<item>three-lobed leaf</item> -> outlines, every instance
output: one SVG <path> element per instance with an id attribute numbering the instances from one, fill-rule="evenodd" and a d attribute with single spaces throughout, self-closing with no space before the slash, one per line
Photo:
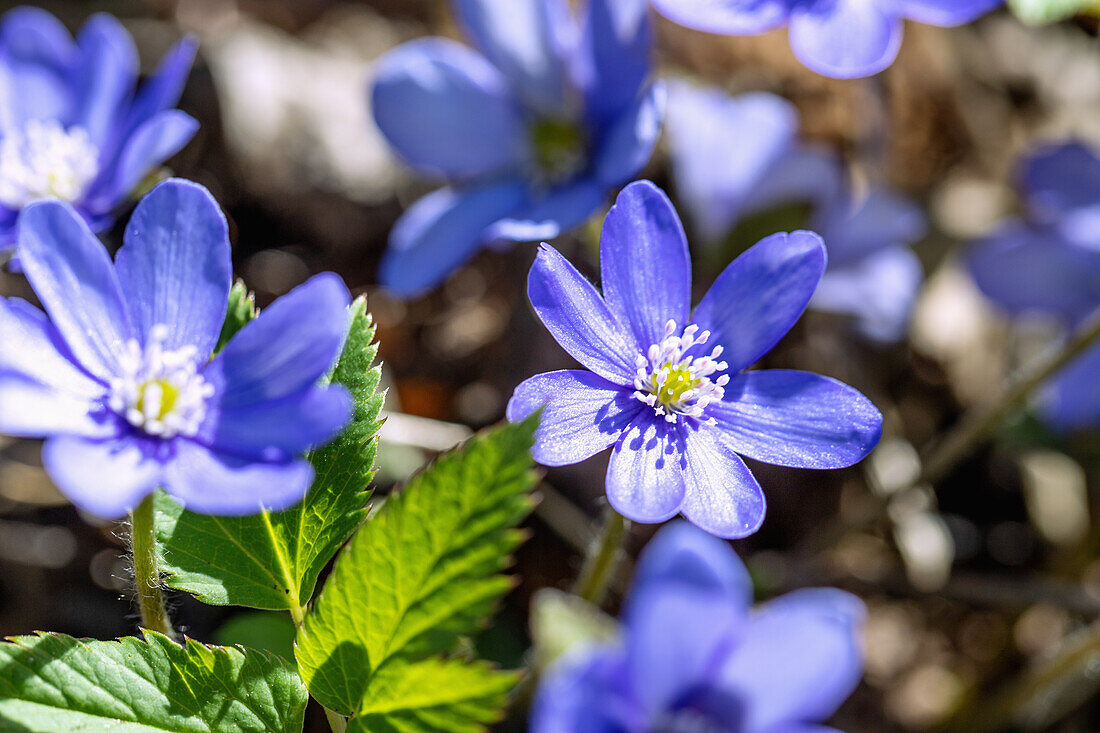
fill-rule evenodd
<path id="1" fill-rule="evenodd" d="M 336 440 L 309 456 L 317 473 L 311 491 L 299 505 L 286 511 L 246 517 L 215 517 L 190 513 L 160 491 L 155 499 L 157 532 L 169 587 L 188 592 L 207 603 L 219 605 L 232 604 L 299 613 L 312 596 L 321 570 L 366 517 L 384 395 L 378 391 L 382 371 L 375 364 L 374 324 L 362 298 L 351 306 L 349 339 L 332 375 L 332 381 L 346 386 L 354 397 L 355 411 L 352 423 Z M 234 306 L 231 298 L 229 321 L 235 311 L 246 312 L 247 306 Z"/>
<path id="2" fill-rule="evenodd" d="M 344 549 L 297 637 L 296 652 L 300 671 L 312 695 L 325 706 L 347 715 L 366 715 L 393 689 L 410 689 L 414 675 L 471 674 L 470 689 L 508 689 L 511 679 L 496 672 L 456 672 L 451 662 L 426 659 L 452 651 L 460 636 L 478 630 L 512 583 L 502 572 L 524 535 L 517 527 L 534 506 L 530 493 L 536 478 L 529 453 L 537 421 L 533 418 L 523 423 L 502 426 L 475 436 L 463 446 L 443 456 L 392 496 Z M 422 701 L 407 716 L 457 715 L 479 731 L 481 718 L 496 711 L 492 704 L 465 711 L 464 703 L 447 700 L 447 688 L 424 688 Z M 392 722 L 398 729 L 410 731 L 450 729 Z M 387 730 L 381 723 L 358 723 L 372 730 Z"/>
<path id="3" fill-rule="evenodd" d="M 289 663 L 273 655 L 242 648 L 206 646 L 190 639 L 182 646 L 157 633 L 146 631 L 144 639 L 129 637 L 109 642 L 78 639 L 58 634 L 15 637 L 0 644 L 0 731 L 115 733 L 236 733 L 301 733 L 308 696 L 301 680 Z"/>

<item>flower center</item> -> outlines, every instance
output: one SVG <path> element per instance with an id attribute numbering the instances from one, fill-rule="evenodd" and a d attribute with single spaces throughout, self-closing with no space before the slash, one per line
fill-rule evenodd
<path id="1" fill-rule="evenodd" d="M 539 175 L 549 183 L 560 183 L 571 178 L 584 169 L 587 164 L 587 141 L 585 132 L 582 127 L 571 121 L 562 119 L 544 118 L 534 123 L 531 128 L 531 138 L 535 160 Z"/>
<path id="2" fill-rule="evenodd" d="M 134 340 L 129 341 L 120 358 L 120 375 L 111 381 L 108 396 L 108 407 L 131 425 L 154 437 L 169 438 L 179 435 L 192 436 L 197 433 L 206 414 L 207 402 L 215 390 L 198 372 L 198 362 L 196 349 L 190 346 L 175 350 L 165 350 L 164 345 L 169 332 L 167 326 L 157 325 L 152 330 L 144 349 Z"/>
<path id="3" fill-rule="evenodd" d="M 634 397 L 653 408 L 656 414 L 671 423 L 675 423 L 679 415 L 701 420 L 706 406 L 723 398 L 724 388 L 731 378 L 725 374 L 713 377 L 728 368 L 728 363 L 718 360 L 723 350 L 721 346 L 715 346 L 709 354 L 696 357 L 686 355 L 692 348 L 705 345 L 711 335 L 709 331 L 699 332 L 699 326 L 692 324 L 683 329 L 682 335 L 677 335 L 677 324 L 672 319 L 665 326 L 665 339 L 651 346 L 646 355 L 639 354 L 636 359 L 637 373 L 634 384 L 635 388 Z M 703 421 L 713 425 L 713 418 Z"/>
<path id="4" fill-rule="evenodd" d="M 18 209 L 39 198 L 54 197 L 71 202 L 79 199 L 99 172 L 97 147 L 92 143 L 86 130 L 80 127 L 74 127 L 67 130 L 56 120 L 36 120 L 29 120 L 21 130 L 10 130 L 0 142 L 0 203 Z"/>

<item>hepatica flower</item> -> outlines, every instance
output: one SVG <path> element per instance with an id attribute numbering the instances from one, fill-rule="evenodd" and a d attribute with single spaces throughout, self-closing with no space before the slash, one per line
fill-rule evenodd
<path id="1" fill-rule="evenodd" d="M 969 268 L 982 293 L 1010 313 L 1038 312 L 1053 315 L 1073 329 L 1100 307 L 1100 154 L 1079 142 L 1043 147 L 1026 158 L 1020 168 L 1019 185 L 1025 204 L 1024 217 L 1005 222 L 998 231 L 972 248 L 968 258 Z M 1065 431 L 1100 425 L 1100 389 L 1096 389 L 1100 369 L 1100 347 L 1093 347 L 1053 379 L 1041 400 L 1040 413 L 1054 428 Z"/>
<path id="2" fill-rule="evenodd" d="M 335 362 L 346 336 L 348 292 L 337 276 L 320 274 L 269 306 L 212 358 L 226 314 L 232 275 L 226 220 L 207 190 L 186 181 L 169 180 L 156 187 L 136 208 L 115 262 L 71 205 L 54 200 L 30 204 L 20 217 L 18 250 L 27 277 L 47 314 L 16 298 L 0 300 L 0 432 L 17 436 L 46 438 L 42 459 L 52 480 L 78 507 L 107 518 L 119 517 L 159 486 L 197 512 L 232 515 L 285 508 L 301 500 L 312 482 L 313 470 L 301 453 L 336 436 L 351 416 L 350 397 L 342 387 L 316 384 Z"/>
<path id="3" fill-rule="evenodd" d="M 919 208 L 905 197 L 882 187 L 857 194 L 839 155 L 811 147 L 799 139 L 797 111 L 786 99 L 766 93 L 748 93 L 733 97 L 717 88 L 703 88 L 682 82 L 669 82 L 668 140 L 678 189 L 696 230 L 710 243 L 724 239 L 744 217 L 785 204 L 804 203 L 810 206 L 809 226 L 822 235 L 828 247 L 829 265 L 809 307 L 853 317 L 861 333 L 875 341 L 892 342 L 903 337 L 923 276 L 922 265 L 908 245 L 924 237 L 927 223 Z"/>
<path id="4" fill-rule="evenodd" d="M 708 32 L 737 35 L 752 35 L 787 26 L 792 51 L 804 65 L 823 75 L 839 78 L 853 78 L 873 75 L 889 67 L 896 58 L 901 45 L 905 19 L 940 26 L 955 26 L 967 23 L 1003 4 L 1005 0 L 653 0 L 655 7 L 668 18 L 683 25 Z"/>
<path id="5" fill-rule="evenodd" d="M 686 238 L 674 208 L 660 189 L 645 180 L 626 187 L 604 223 L 601 244 L 602 295 L 551 246 L 543 244 L 530 274 L 528 291 L 533 308 L 559 344 L 590 371 L 568 370 L 539 374 L 518 386 L 508 406 L 508 418 L 516 421 L 544 408 L 533 455 L 543 465 L 571 465 L 614 445 L 606 480 L 607 497 L 614 509 L 636 522 L 662 522 L 681 512 L 702 529 L 724 537 L 743 537 L 757 530 L 764 519 L 765 503 L 761 488 L 738 454 L 778 465 L 812 468 L 838 468 L 860 461 L 879 440 L 882 416 L 862 394 L 834 380 L 805 372 L 782 370 L 746 371 L 784 336 L 806 307 L 825 269 L 826 255 L 821 238 L 810 232 L 781 233 L 764 239 L 728 266 L 692 313 L 690 306 L 691 277 Z"/>
<path id="6" fill-rule="evenodd" d="M 681 522 L 662 529 L 644 551 L 624 610 L 622 638 L 618 643 L 570 651 L 550 668 L 535 697 L 530 728 L 533 733 L 824 733 L 831 730 L 817 724 L 831 716 L 857 685 L 863 671 L 858 636 L 866 612 L 860 599 L 832 588 L 795 591 L 752 610 L 752 585 L 747 572 L 729 545 Z"/>
<path id="7" fill-rule="evenodd" d="M 112 225 L 116 208 L 129 197 L 151 171 L 182 148 L 196 132 L 198 122 L 175 107 L 196 50 L 192 40 L 181 41 L 167 55 L 156 72 L 138 88 L 139 62 L 132 39 L 113 16 L 98 14 L 87 21 L 75 40 L 49 12 L 24 6 L 6 13 L 0 23 L 0 251 L 14 247 L 17 216 L 26 205 L 46 197 L 67 201 L 94 231 L 103 231 Z"/>
<path id="8" fill-rule="evenodd" d="M 589 0 L 577 19 L 566 0 L 453 0 L 454 10 L 476 50 L 442 38 L 418 39 L 393 50 L 379 62 L 371 96 L 375 122 L 399 156 L 417 171 L 448 180 L 448 185 L 416 202 L 394 227 L 380 270 L 383 284 L 406 296 L 432 288 L 486 244 L 551 239 L 583 222 L 603 204 L 610 192 L 633 178 L 648 161 L 659 134 L 663 104 L 662 89 L 649 83 L 651 33 L 646 0 Z"/>

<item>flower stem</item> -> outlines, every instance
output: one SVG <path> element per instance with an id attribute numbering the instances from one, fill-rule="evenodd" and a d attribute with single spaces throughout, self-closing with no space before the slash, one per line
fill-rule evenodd
<path id="1" fill-rule="evenodd" d="M 580 575 L 574 587 L 574 593 L 596 605 L 601 605 L 613 576 L 621 554 L 623 542 L 629 527 L 628 521 L 611 507 L 608 506 L 598 535 L 591 544 Z"/>
<path id="2" fill-rule="evenodd" d="M 1057 353 L 1043 360 L 1008 389 L 1002 397 L 989 407 L 972 409 L 950 433 L 927 454 L 920 482 L 933 483 L 944 477 L 956 463 L 965 458 L 978 447 L 1014 412 L 1025 403 L 1035 390 L 1089 348 L 1100 341 L 1100 312 L 1084 324 Z"/>
<path id="3" fill-rule="evenodd" d="M 153 497 L 149 494 L 131 514 L 131 526 L 130 541 L 133 558 L 134 575 L 142 626 L 147 629 L 158 632 L 174 639 L 176 635 L 169 617 L 161 590 L 159 560 L 156 543 L 153 503 Z"/>

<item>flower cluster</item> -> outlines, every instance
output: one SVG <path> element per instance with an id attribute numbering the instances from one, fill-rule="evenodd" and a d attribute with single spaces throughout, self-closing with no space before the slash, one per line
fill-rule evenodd
<path id="1" fill-rule="evenodd" d="M 445 178 L 450 184 L 415 203 L 394 227 L 380 273 L 382 283 L 401 295 L 415 295 L 436 285 L 487 243 L 551 239 L 583 222 L 604 203 L 610 192 L 633 178 L 648 161 L 658 137 L 664 105 L 662 87 L 649 83 L 651 31 L 646 0 L 591 0 L 577 19 L 565 0 L 453 0 L 454 10 L 477 51 L 443 38 L 418 39 L 397 48 L 379 62 L 370 98 L 376 123 L 397 154 L 418 172 Z"/>
<path id="2" fill-rule="evenodd" d="M 857 685 L 863 669 L 858 636 L 866 610 L 856 597 L 829 588 L 795 591 L 752 610 L 752 582 L 730 546 L 686 524 L 676 523 L 662 529 L 644 550 L 624 609 L 622 639 L 610 644 L 572 650 L 551 667 L 536 697 L 530 722 L 531 733 L 655 733 L 777 733 L 830 730 L 814 725 L 829 717 Z"/>
<path id="3" fill-rule="evenodd" d="M 809 227 L 822 235 L 828 249 L 829 264 L 809 307 L 852 316 L 863 334 L 876 341 L 898 341 L 903 335 L 924 274 L 920 263 L 908 245 L 923 237 L 926 227 L 925 217 L 914 203 L 884 187 L 858 193 L 838 155 L 799 141 L 797 112 L 788 101 L 767 93 L 749 93 L 733 97 L 718 89 L 697 87 L 683 82 L 670 82 L 667 133 L 677 186 L 695 230 L 711 245 L 729 234 L 741 218 L 782 204 L 803 203 L 810 205 Z"/>
<path id="4" fill-rule="evenodd" d="M 819 74 L 839 78 L 853 78 L 873 75 L 889 67 L 897 57 L 902 41 L 905 19 L 940 26 L 955 26 L 967 23 L 1003 4 L 1005 0 L 653 0 L 655 7 L 668 18 L 683 25 L 714 33 L 741 35 L 754 35 L 784 26 L 788 27 L 791 49 L 802 63 Z"/>
<path id="5" fill-rule="evenodd" d="M 102 13 L 91 17 L 74 40 L 53 15 L 35 8 L 19 8 L 6 13 L 0 23 L 0 177 L 0 251 L 14 246 L 18 213 L 34 201 L 51 198 L 67 201 L 95 233 L 112 226 L 116 210 L 157 166 L 183 148 L 196 132 L 198 122 L 175 107 L 195 53 L 195 43 L 187 38 L 170 50 L 154 74 L 138 88 L 139 64 L 133 40 L 114 17 Z"/>
<path id="6" fill-rule="evenodd" d="M 529 277 L 528 294 L 536 313 L 561 346 L 590 371 L 567 370 L 538 374 L 519 385 L 508 406 L 508 419 L 517 420 L 543 409 L 533 454 L 540 463 L 553 466 L 576 463 L 614 445 L 607 475 L 607 497 L 616 511 L 638 522 L 661 522 L 681 513 L 701 528 L 723 537 L 743 537 L 756 531 L 764 520 L 765 502 L 760 486 L 738 454 L 772 464 L 809 468 L 844 468 L 862 459 L 878 443 L 883 417 L 863 395 L 833 379 L 795 370 L 747 370 L 776 345 L 805 310 L 826 268 L 826 251 L 819 235 L 803 231 L 777 234 L 758 243 L 728 266 L 693 312 L 690 307 L 691 276 L 686 237 L 676 212 L 662 190 L 645 180 L 627 185 L 605 220 L 600 246 L 602 295 L 550 245 L 542 245 Z"/>
<path id="7" fill-rule="evenodd" d="M 1100 308 L 1100 153 L 1078 142 L 1044 147 L 1027 156 L 1020 167 L 1019 186 L 1026 205 L 1024 217 L 1005 222 L 994 234 L 975 244 L 968 257 L 969 270 L 983 294 L 1011 313 L 1038 312 L 1053 315 L 1072 329 Z M 1094 347 L 1063 370 L 1047 388 L 1040 405 L 1041 414 L 1054 428 L 1066 431 L 1100 424 L 1100 391 L 1095 387 L 1100 369 L 1100 347 Z"/>
<path id="8" fill-rule="evenodd" d="M 18 250 L 25 274 L 49 315 L 20 299 L 0 299 L 0 431 L 10 435 L 47 438 L 42 458 L 53 481 L 78 507 L 107 518 L 120 517 L 160 487 L 195 511 L 213 514 L 250 514 L 297 504 L 312 485 L 313 469 L 301 453 L 334 437 L 351 418 L 351 400 L 344 388 L 316 384 L 335 362 L 346 336 L 348 292 L 338 277 L 320 274 L 271 305 L 213 355 L 225 319 L 232 275 L 226 219 L 209 193 L 196 184 L 171 178 L 157 186 L 136 208 L 115 262 L 71 205 L 55 200 L 32 203 L 20 218 Z"/>

